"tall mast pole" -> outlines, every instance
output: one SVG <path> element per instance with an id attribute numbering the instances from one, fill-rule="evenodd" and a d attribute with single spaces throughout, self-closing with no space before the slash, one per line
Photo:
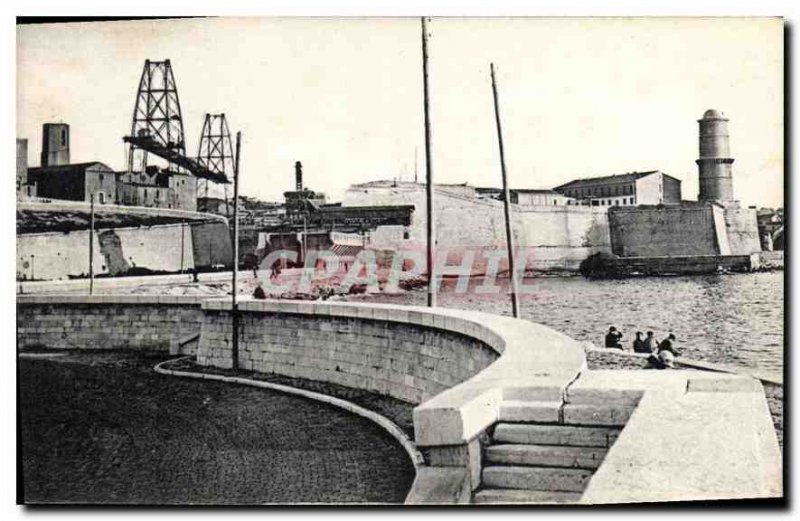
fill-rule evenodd
<path id="1" fill-rule="evenodd" d="M 90 222 L 89 245 L 89 294 L 93 295 L 94 273 L 94 267 L 93 258 L 94 248 L 93 243 L 94 237 L 95 221 L 94 198 L 94 193 L 90 193 Z"/>
<path id="2" fill-rule="evenodd" d="M 436 278 L 434 257 L 435 239 L 434 192 L 433 181 L 433 174 L 431 156 L 431 135 L 429 105 L 428 68 L 428 36 L 425 16 L 421 19 L 422 27 L 422 48 L 423 70 L 424 108 L 425 150 L 426 174 L 426 210 L 427 232 L 427 245 L 426 258 L 428 274 L 428 290 L 427 303 L 428 307 L 436 307 L 437 303 L 436 286 Z"/>
<path id="3" fill-rule="evenodd" d="M 511 290 L 512 313 L 515 318 L 519 317 L 519 299 L 515 266 L 513 236 L 511 228 L 510 205 L 510 191 L 508 185 L 507 180 L 501 124 L 499 109 L 499 103 L 495 77 L 494 65 L 492 62 L 490 65 L 496 124 L 498 137 L 500 161 L 501 166 L 504 209 L 505 226 L 508 254 L 510 286 Z"/>
<path id="4" fill-rule="evenodd" d="M 236 135 L 236 152 L 233 176 L 234 192 L 233 227 L 233 260 L 232 283 L 232 349 L 232 368 L 236 371 L 239 367 L 239 317 L 237 305 L 237 292 L 239 247 L 238 210 L 238 188 L 240 157 L 241 133 L 239 130 Z"/>

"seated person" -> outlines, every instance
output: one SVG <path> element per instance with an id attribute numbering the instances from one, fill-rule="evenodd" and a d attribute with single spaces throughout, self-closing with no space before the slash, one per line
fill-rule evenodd
<path id="1" fill-rule="evenodd" d="M 663 350 L 658 353 L 658 355 L 652 354 L 648 359 L 648 364 L 647 368 L 666 369 L 675 367 L 674 362 L 674 356 L 672 351 L 667 350 Z"/>
<path id="2" fill-rule="evenodd" d="M 673 357 L 676 357 L 680 355 L 680 353 L 676 347 L 675 348 L 676 336 L 672 333 L 670 333 L 667 338 L 662 341 L 658 346 L 659 354 L 663 351 L 668 351 L 672 353 Z"/>
<path id="3" fill-rule="evenodd" d="M 648 331 L 646 337 L 644 341 L 644 348 L 643 352 L 648 353 L 656 353 L 658 350 L 658 343 L 654 335 L 653 331 Z"/>
<path id="4" fill-rule="evenodd" d="M 264 299 L 268 298 L 261 284 L 258 284 L 258 285 L 255 289 L 252 296 L 256 299 Z"/>
<path id="5" fill-rule="evenodd" d="M 649 353 L 652 351 L 645 346 L 645 339 L 641 336 L 644 334 L 640 331 L 637 331 L 635 340 L 633 342 L 633 351 L 636 353 Z"/>
<path id="6" fill-rule="evenodd" d="M 605 337 L 605 348 L 612 348 L 623 349 L 621 342 L 622 337 L 622 333 L 617 331 L 615 327 L 611 326 L 608 332 Z"/>

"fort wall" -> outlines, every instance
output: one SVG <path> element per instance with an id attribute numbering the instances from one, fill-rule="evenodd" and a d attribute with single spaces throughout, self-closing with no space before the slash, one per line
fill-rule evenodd
<path id="1" fill-rule="evenodd" d="M 681 206 L 666 206 L 618 208 L 614 207 L 609 210 L 612 250 L 615 255 L 626 257 L 653 257 L 675 255 L 678 251 L 682 255 L 717 255 L 721 253 L 717 239 L 715 223 L 715 212 L 721 215 L 722 209 L 712 205 L 703 205 Z"/>
<path id="2" fill-rule="evenodd" d="M 612 250 L 615 255 L 626 257 L 640 257 L 730 255 L 749 255 L 760 251 L 755 210 L 736 206 L 724 206 L 712 203 L 684 203 L 680 205 L 624 207 L 612 207 L 608 213 Z"/>
<path id="3" fill-rule="evenodd" d="M 174 272 L 217 265 L 231 266 L 231 240 L 227 223 L 191 223 L 162 225 L 146 227 L 105 229 L 96 230 L 93 240 L 93 260 L 96 275 L 120 275 L 133 268 L 143 268 L 158 272 Z M 64 280 L 76 277 L 89 277 L 89 230 L 82 230 L 65 233 L 58 232 L 17 235 L 17 280 Z"/>
<path id="4" fill-rule="evenodd" d="M 512 229 L 517 248 L 527 250 L 528 270 L 576 270 L 582 260 L 594 253 L 611 250 L 606 209 L 564 205 L 542 206 L 524 206 L 512 205 Z M 437 248 L 449 252 L 448 263 L 456 264 L 467 249 L 478 252 L 473 271 L 480 274 L 485 270 L 486 258 L 480 253 L 498 250 L 506 252 L 503 203 L 492 199 L 482 199 L 464 193 L 463 187 L 444 187 L 436 187 L 435 201 Z M 370 247 L 383 250 L 424 249 L 426 238 L 425 193 L 423 185 L 402 183 L 394 186 L 355 185 L 348 190 L 342 204 L 346 206 L 366 205 L 410 204 L 415 206 L 412 223 L 407 229 L 400 226 L 380 227 L 370 235 Z M 505 268 L 505 263 L 501 263 L 501 270 Z"/>
<path id="5" fill-rule="evenodd" d="M 227 223 L 212 222 L 208 223 L 193 224 L 191 228 L 192 244 L 192 250 L 195 267 L 212 267 L 221 265 L 232 269 L 232 242 L 231 233 Z"/>
<path id="6" fill-rule="evenodd" d="M 757 222 L 756 209 L 754 208 L 741 207 L 737 205 L 726 205 L 724 212 L 724 219 L 728 242 L 729 242 L 731 253 L 735 255 L 746 255 L 752 253 L 761 251 Z"/>
<path id="7" fill-rule="evenodd" d="M 136 228 L 97 229 L 93 238 L 93 261 L 96 275 L 115 275 L 122 274 L 133 268 L 144 268 L 159 272 L 177 272 L 195 267 L 193 252 L 193 234 L 190 225 L 178 224 Z M 48 233 L 17 235 L 17 279 L 61 280 L 73 277 L 89 277 L 89 230 L 64 233 Z"/>

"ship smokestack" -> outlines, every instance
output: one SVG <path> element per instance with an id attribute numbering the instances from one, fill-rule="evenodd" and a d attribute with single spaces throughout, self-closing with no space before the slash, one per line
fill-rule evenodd
<path id="1" fill-rule="evenodd" d="M 302 163 L 296 160 L 295 167 L 296 191 L 299 192 L 303 190 L 302 167 Z"/>

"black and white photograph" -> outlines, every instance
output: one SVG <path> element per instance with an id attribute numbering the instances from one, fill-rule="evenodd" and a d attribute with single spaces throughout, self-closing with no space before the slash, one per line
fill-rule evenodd
<path id="1" fill-rule="evenodd" d="M 16 335 L 16 503 L 27 506 L 455 506 L 571 507 L 696 505 L 785 507 L 789 438 L 784 436 L 784 380 L 788 378 L 786 305 L 787 62 L 789 23 L 780 16 L 414 16 L 237 16 L 105 19 L 17 18 L 15 27 L 16 185 L 15 288 Z"/>

